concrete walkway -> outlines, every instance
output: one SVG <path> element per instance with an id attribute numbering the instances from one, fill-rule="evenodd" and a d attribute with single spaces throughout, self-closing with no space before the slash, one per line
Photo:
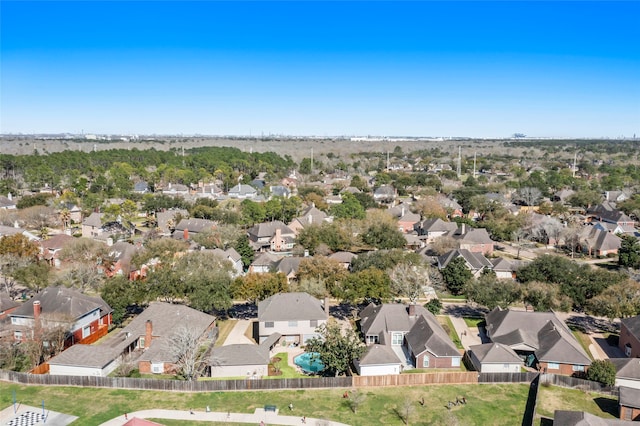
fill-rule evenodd
<path id="1" fill-rule="evenodd" d="M 130 413 L 126 413 L 129 420 L 135 417 L 147 419 L 150 418 L 161 419 L 184 420 L 191 420 L 207 422 L 224 422 L 245 423 L 259 425 L 264 421 L 264 425 L 303 425 L 302 416 L 281 416 L 278 411 L 274 412 L 265 412 L 263 408 L 258 408 L 253 414 L 243 413 L 210 412 L 196 411 L 168 410 L 159 409 L 145 410 Z M 345 424 L 322 419 L 311 418 L 307 418 L 304 424 L 321 426 L 350 426 Z M 117 426 L 124 425 L 127 421 L 123 415 L 102 424 L 101 426 Z"/>
<path id="2" fill-rule="evenodd" d="M 223 344 L 223 346 L 227 345 L 236 344 L 256 344 L 256 342 L 246 337 L 245 333 L 252 323 L 252 320 L 238 320 L 234 327 L 229 334 Z"/>
<path id="3" fill-rule="evenodd" d="M 453 315 L 448 315 L 456 331 L 458 336 L 460 336 L 462 346 L 463 346 L 466 351 L 470 346 L 474 345 L 478 345 L 482 343 L 482 339 L 480 335 L 479 331 L 477 327 L 468 327 L 466 323 L 462 317 Z"/>

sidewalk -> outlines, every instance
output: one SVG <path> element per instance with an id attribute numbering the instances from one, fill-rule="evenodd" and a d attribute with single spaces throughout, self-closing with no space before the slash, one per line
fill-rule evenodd
<path id="1" fill-rule="evenodd" d="M 238 320 L 224 342 L 223 341 L 223 346 L 234 344 L 251 344 L 255 345 L 256 342 L 246 337 L 245 333 L 249 327 L 252 323 L 252 320 Z"/>
<path id="2" fill-rule="evenodd" d="M 148 410 L 143 410 L 126 414 L 129 420 L 136 417 L 145 419 L 152 418 L 158 419 L 189 420 L 214 422 L 219 422 L 223 423 L 227 422 L 244 423 L 259 425 L 262 420 L 266 426 L 271 425 L 302 425 L 302 416 L 282 416 L 277 412 L 265 412 L 263 408 L 258 408 L 253 414 L 243 413 L 210 412 L 194 411 L 192 415 L 189 411 L 156 409 Z M 310 418 L 306 418 L 306 425 L 341 426 L 350 426 L 345 424 L 322 419 Z M 123 415 L 102 424 L 101 426 L 117 426 L 124 425 L 128 420 L 125 420 L 123 412 Z"/>
<path id="3" fill-rule="evenodd" d="M 448 315 L 456 331 L 459 337 L 460 335 L 461 343 L 465 350 L 468 350 L 469 347 L 473 345 L 478 345 L 482 343 L 482 340 L 479 331 L 477 327 L 469 328 L 466 323 L 462 317 L 452 315 Z"/>

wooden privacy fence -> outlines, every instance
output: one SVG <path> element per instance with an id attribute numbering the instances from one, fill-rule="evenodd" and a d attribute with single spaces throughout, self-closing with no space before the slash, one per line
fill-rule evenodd
<path id="1" fill-rule="evenodd" d="M 372 376 L 357 376 L 353 377 L 353 386 L 357 387 L 407 386 L 413 386 L 437 384 L 473 384 L 478 383 L 478 372 L 438 372 L 436 373 L 416 373 L 396 375 Z"/>
<path id="2" fill-rule="evenodd" d="M 547 384 L 557 386 L 568 388 L 573 388 L 588 391 L 609 394 L 614 396 L 618 396 L 618 389 L 614 387 L 609 387 L 597 382 L 574 377 L 551 374 L 540 374 L 540 384 L 543 385 Z"/>
<path id="3" fill-rule="evenodd" d="M 39 365 L 33 369 L 28 372 L 31 374 L 48 374 L 49 372 L 49 364 L 45 362 L 45 363 Z"/>
<path id="4" fill-rule="evenodd" d="M 529 383 L 536 377 L 538 373 L 530 372 L 506 373 L 496 372 L 494 373 L 476 373 L 478 376 L 478 383 Z"/>
<path id="5" fill-rule="evenodd" d="M 247 379 L 231 380 L 188 381 L 132 378 L 120 378 L 89 376 L 77 376 L 37 375 L 0 370 L 0 380 L 31 385 L 92 387 L 144 390 L 151 390 L 185 392 L 237 391 L 256 390 L 303 389 L 345 387 L 352 387 L 352 377 L 338 377 L 298 378 L 258 380 Z"/>

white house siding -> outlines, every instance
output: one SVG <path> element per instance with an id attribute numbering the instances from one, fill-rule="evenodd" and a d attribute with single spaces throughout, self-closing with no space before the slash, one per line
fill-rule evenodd
<path id="1" fill-rule="evenodd" d="M 273 327 L 266 328 L 265 322 L 260 322 L 259 326 L 260 344 L 270 335 L 275 332 L 279 333 L 286 339 L 287 336 L 303 336 L 313 336 L 317 335 L 316 328 L 325 323 L 326 323 L 326 319 L 321 320 L 317 320 L 312 327 L 310 320 L 299 320 L 296 325 L 290 325 L 289 321 L 277 321 L 273 322 Z"/>
<path id="2" fill-rule="evenodd" d="M 510 271 L 494 271 L 496 275 L 496 278 L 501 279 L 512 279 L 513 277 L 512 272 Z"/>
<path id="3" fill-rule="evenodd" d="M 364 365 L 366 366 L 359 365 L 359 375 L 364 376 L 392 375 L 400 374 L 400 364 L 384 364 L 382 365 Z"/>
<path id="4" fill-rule="evenodd" d="M 616 379 L 615 382 L 615 386 L 618 387 L 622 386 L 631 388 L 640 389 L 640 380 L 620 379 Z"/>
<path id="5" fill-rule="evenodd" d="M 74 332 L 83 328 L 100 319 L 100 313 L 99 309 L 97 309 L 82 317 L 75 322 L 71 331 Z"/>
<path id="6" fill-rule="evenodd" d="M 268 375 L 267 365 L 239 365 L 235 366 L 211 366 L 211 377 L 221 378 L 222 377 L 254 377 L 252 376 L 260 377 Z"/>
<path id="7" fill-rule="evenodd" d="M 52 375 L 80 376 L 106 376 L 101 368 L 94 367 L 81 367 L 77 366 L 57 365 L 51 364 L 49 374 Z"/>
<path id="8" fill-rule="evenodd" d="M 515 373 L 520 372 L 520 368 L 521 368 L 520 364 L 496 364 L 491 363 L 487 364 L 482 364 L 480 372 L 485 373 L 496 373 L 511 372 Z"/>

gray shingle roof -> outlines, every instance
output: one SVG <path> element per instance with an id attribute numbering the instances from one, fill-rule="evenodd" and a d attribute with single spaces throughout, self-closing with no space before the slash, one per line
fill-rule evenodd
<path id="1" fill-rule="evenodd" d="M 207 219 L 191 218 L 189 219 L 182 219 L 175 227 L 175 232 L 182 232 L 186 229 L 190 232 L 199 233 L 208 231 L 213 230 L 216 226 L 216 222 Z"/>
<path id="2" fill-rule="evenodd" d="M 279 221 L 275 221 L 271 222 L 266 222 L 255 225 L 247 231 L 251 239 L 255 240 L 262 238 L 269 238 L 275 235 L 276 229 L 280 229 L 282 235 L 284 236 L 288 235 L 295 236 L 295 233 L 287 226 L 283 222 Z"/>
<path id="3" fill-rule="evenodd" d="M 625 318 L 621 319 L 621 324 L 623 324 L 630 333 L 638 339 L 640 339 L 640 315 L 637 316 Z"/>
<path id="4" fill-rule="evenodd" d="M 270 360 L 268 346 L 264 345 L 234 344 L 214 348 L 209 358 L 209 362 L 211 366 L 224 366 L 247 365 L 268 365 Z"/>
<path id="5" fill-rule="evenodd" d="M 469 349 L 481 363 L 486 364 L 497 363 L 495 364 L 512 363 L 522 363 L 522 361 L 518 355 L 508 346 L 500 343 L 487 343 L 483 344 L 470 346 Z"/>
<path id="6" fill-rule="evenodd" d="M 448 334 L 442 327 L 432 313 L 428 311 L 417 318 L 415 323 L 405 337 L 414 357 L 426 351 L 438 357 L 452 357 L 461 356 L 460 352 L 450 338 Z"/>
<path id="7" fill-rule="evenodd" d="M 619 404 L 627 407 L 640 408 L 640 389 L 622 386 L 619 386 Z"/>
<path id="8" fill-rule="evenodd" d="M 304 292 L 297 292 L 293 293 L 280 293 L 272 296 L 258 303 L 258 317 L 259 321 L 278 321 L 301 320 L 326 320 L 328 316 L 323 307 L 323 302 Z"/>
<path id="9" fill-rule="evenodd" d="M 620 378 L 636 380 L 640 381 L 640 359 L 636 358 L 612 358 L 608 359 L 613 363 L 616 368 L 616 378 Z"/>
<path id="10" fill-rule="evenodd" d="M 458 257 L 463 257 L 472 271 L 477 271 L 483 268 L 493 269 L 493 264 L 481 253 L 475 253 L 465 249 L 457 249 L 446 253 L 438 257 L 438 264 L 439 268 L 444 268 L 453 260 Z"/>
<path id="11" fill-rule="evenodd" d="M 408 311 L 408 306 L 403 304 L 386 304 L 376 305 L 371 302 L 360 314 L 361 321 L 360 325 L 364 335 L 378 335 L 380 339 L 380 343 L 385 344 L 385 338 L 387 333 L 394 331 L 408 332 L 414 324 L 418 316 L 427 314 L 428 312 L 423 306 L 415 305 L 416 315 L 410 317 Z"/>
<path id="12" fill-rule="evenodd" d="M 369 345 L 359 362 L 360 365 L 374 365 L 397 364 L 401 364 L 401 362 L 391 347 L 392 346 L 377 344 Z"/>
<path id="13" fill-rule="evenodd" d="M 89 296 L 72 289 L 64 287 L 49 287 L 44 289 L 13 312 L 11 315 L 29 318 L 34 318 L 33 307 L 33 303 L 39 300 L 41 308 L 41 314 L 44 316 L 66 317 L 75 320 L 98 308 L 100 309 L 100 316 L 104 316 L 112 310 L 101 297 L 97 297 Z"/>
<path id="14" fill-rule="evenodd" d="M 78 344 L 70 347 L 48 361 L 52 365 L 61 365 L 81 367 L 104 368 L 115 359 L 119 355 L 118 351 L 112 349 L 106 348 L 101 345 L 88 345 Z"/>
<path id="15" fill-rule="evenodd" d="M 83 225 L 96 227 L 98 228 L 102 226 L 102 219 L 103 213 L 100 213 L 94 212 L 82 222 Z"/>
<path id="16" fill-rule="evenodd" d="M 574 411 L 556 410 L 554 413 L 554 420 L 552 424 L 562 426 L 607 426 L 628 425 L 631 423 L 622 420 L 614 419 L 604 419 L 588 413 L 579 411 Z"/>

